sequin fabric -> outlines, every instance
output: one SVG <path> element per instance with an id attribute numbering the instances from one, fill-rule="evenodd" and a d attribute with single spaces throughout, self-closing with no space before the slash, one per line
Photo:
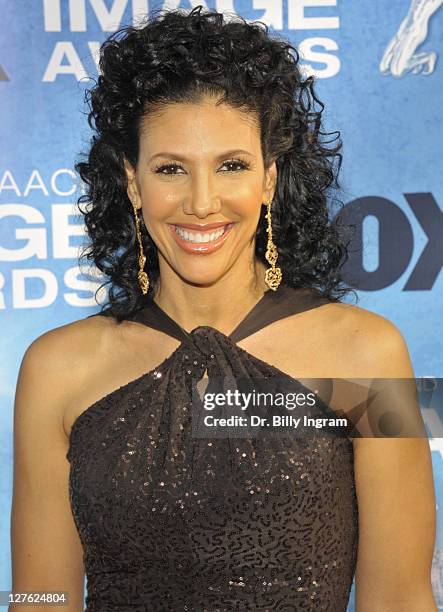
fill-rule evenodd
<path id="1" fill-rule="evenodd" d="M 82 543 L 87 581 L 86 611 L 91 612 L 128 612 L 183 611 L 202 612 L 261 611 L 316 611 L 345 612 L 355 571 L 358 533 L 358 513 L 354 477 L 353 444 L 349 438 L 332 436 L 222 439 L 196 438 L 191 431 L 191 380 L 224 375 L 258 378 L 282 377 L 282 372 L 239 347 L 235 342 L 276 319 L 320 305 L 323 299 L 303 291 L 286 288 L 275 293 L 268 292 L 229 337 L 207 325 L 187 333 L 153 303 L 140 310 L 134 319 L 180 338 L 180 346 L 153 370 L 108 394 L 81 413 L 72 426 L 67 457 L 70 462 L 69 491 L 73 514 Z"/>

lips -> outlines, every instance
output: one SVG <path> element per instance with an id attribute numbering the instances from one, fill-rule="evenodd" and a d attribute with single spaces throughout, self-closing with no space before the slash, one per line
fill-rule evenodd
<path id="1" fill-rule="evenodd" d="M 206 254 L 211 253 L 219 249 L 225 242 L 236 223 L 219 222 L 211 224 L 191 224 L 169 225 L 170 230 L 175 241 L 181 249 L 188 253 L 199 254 Z"/>
<path id="2" fill-rule="evenodd" d="M 211 231 L 215 229 L 218 229 L 227 225 L 231 223 L 222 221 L 221 222 L 217 222 L 209 224 L 177 224 L 176 227 L 178 227 L 197 231 L 198 232 L 206 232 Z"/>

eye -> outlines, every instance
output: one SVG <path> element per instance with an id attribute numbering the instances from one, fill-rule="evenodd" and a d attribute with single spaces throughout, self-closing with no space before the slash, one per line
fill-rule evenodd
<path id="1" fill-rule="evenodd" d="M 183 170 L 183 167 L 178 163 L 173 163 L 163 164 L 159 165 L 154 168 L 154 172 L 160 174 L 168 175 L 179 174 L 178 170 Z M 250 165 L 247 161 L 239 159 L 232 159 L 224 162 L 223 166 L 229 166 L 231 172 L 236 172 L 249 169 Z"/>
<path id="2" fill-rule="evenodd" d="M 250 167 L 249 163 L 243 160 L 239 159 L 232 159 L 225 162 L 224 165 L 231 166 L 237 166 L 237 169 L 231 170 L 234 171 L 245 170 L 250 168 Z"/>
<path id="3" fill-rule="evenodd" d="M 173 170 L 179 168 L 183 169 L 182 168 L 179 164 L 175 163 L 172 163 L 168 164 L 163 164 L 155 167 L 154 171 L 156 173 L 169 175 L 170 174 L 176 174 L 176 172 L 167 172 L 164 170 Z"/>

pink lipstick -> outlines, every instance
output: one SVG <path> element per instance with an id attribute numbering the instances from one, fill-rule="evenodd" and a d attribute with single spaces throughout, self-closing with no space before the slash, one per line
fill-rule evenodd
<path id="1" fill-rule="evenodd" d="M 214 252 L 221 248 L 229 235 L 235 223 L 220 222 L 209 224 L 189 224 L 169 225 L 170 230 L 175 241 L 185 252 L 192 254 L 209 254 Z"/>

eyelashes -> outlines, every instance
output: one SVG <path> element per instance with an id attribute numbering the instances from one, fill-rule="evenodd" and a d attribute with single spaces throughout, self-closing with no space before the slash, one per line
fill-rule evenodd
<path id="1" fill-rule="evenodd" d="M 173 162 L 166 164 L 161 164 L 154 167 L 154 172 L 159 174 L 170 175 L 179 174 L 176 172 L 165 171 L 168 170 L 183 169 L 183 166 L 178 162 Z M 237 172 L 250 169 L 250 164 L 246 160 L 238 159 L 231 159 L 224 162 L 222 166 L 237 166 L 237 169 L 233 170 L 229 170 L 229 172 Z"/>

